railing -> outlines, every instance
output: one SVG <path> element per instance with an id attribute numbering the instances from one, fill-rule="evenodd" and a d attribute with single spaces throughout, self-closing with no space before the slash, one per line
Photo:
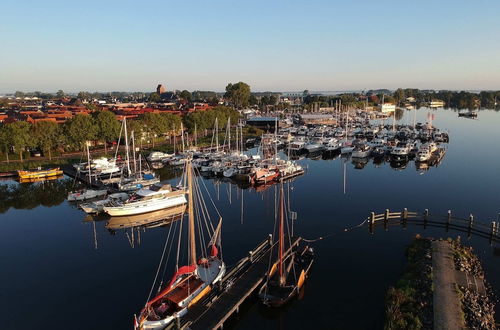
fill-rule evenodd
<path id="1" fill-rule="evenodd" d="M 500 242 L 500 223 L 494 221 L 487 223 L 475 221 L 474 217 L 471 213 L 467 219 L 452 216 L 450 209 L 447 214 L 443 216 L 439 215 L 431 215 L 427 209 L 422 213 L 408 211 L 406 208 L 399 212 L 392 212 L 387 208 L 384 213 L 379 214 L 371 213 L 367 220 L 370 233 L 374 232 L 376 226 L 383 224 L 385 230 L 388 230 L 388 226 L 396 224 L 406 227 L 406 225 L 411 224 L 423 225 L 425 229 L 428 226 L 445 228 L 447 230 L 452 229 L 466 232 L 469 237 L 473 234 L 489 239 L 490 243 L 495 242 Z"/>

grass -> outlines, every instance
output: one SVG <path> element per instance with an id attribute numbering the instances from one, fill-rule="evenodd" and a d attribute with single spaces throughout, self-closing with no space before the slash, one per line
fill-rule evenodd
<path id="1" fill-rule="evenodd" d="M 401 278 L 394 287 L 390 287 L 386 296 L 386 307 L 385 311 L 386 319 L 384 329 L 388 330 L 417 329 L 425 329 L 424 325 L 421 319 L 428 305 L 422 304 L 422 300 L 432 299 L 432 285 L 427 283 L 432 282 L 432 273 L 423 272 L 425 254 L 430 250 L 430 241 L 417 236 L 412 243 L 407 249 L 406 254 L 408 260 Z M 423 291 L 422 286 L 427 286 Z"/>

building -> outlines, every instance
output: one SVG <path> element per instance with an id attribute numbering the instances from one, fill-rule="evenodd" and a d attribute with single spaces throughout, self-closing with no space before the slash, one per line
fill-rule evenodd
<path id="1" fill-rule="evenodd" d="M 158 94 L 160 95 L 166 92 L 166 88 L 161 84 L 158 84 L 157 89 L 156 89 Z"/>
<path id="2" fill-rule="evenodd" d="M 396 106 L 394 104 L 390 103 L 383 103 L 380 107 L 382 113 L 394 112 L 396 110 Z"/>
<path id="3" fill-rule="evenodd" d="M 444 101 L 440 100 L 431 100 L 433 101 L 429 102 L 429 107 L 432 108 L 440 108 L 444 107 L 445 103 Z"/>
<path id="4" fill-rule="evenodd" d="M 274 131 L 277 125 L 279 129 L 279 119 L 276 117 L 253 117 L 246 120 L 247 125 L 261 129 L 265 131 Z"/>
<path id="5" fill-rule="evenodd" d="M 331 114 L 315 113 L 311 113 L 309 114 L 300 114 L 300 122 L 305 125 L 335 125 L 337 122 L 335 118 Z"/>

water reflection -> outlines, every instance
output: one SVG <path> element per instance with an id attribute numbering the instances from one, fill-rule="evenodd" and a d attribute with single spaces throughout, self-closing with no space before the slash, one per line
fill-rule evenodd
<path id="1" fill-rule="evenodd" d="M 111 217 L 108 218 L 104 227 L 112 233 L 118 229 L 124 229 L 134 227 L 138 227 L 151 228 L 168 225 L 177 220 L 181 219 L 186 209 L 186 204 L 173 208 L 147 213 L 129 216 Z"/>
<path id="2" fill-rule="evenodd" d="M 43 180 L 39 182 L 31 183 L 18 183 L 14 181 L 8 181 L 4 184 L 0 185 L 0 213 L 6 213 L 10 208 L 21 209 L 32 209 L 40 206 L 52 207 L 63 203 L 66 198 L 68 189 L 72 186 L 73 183 L 71 179 L 59 179 L 55 180 Z"/>

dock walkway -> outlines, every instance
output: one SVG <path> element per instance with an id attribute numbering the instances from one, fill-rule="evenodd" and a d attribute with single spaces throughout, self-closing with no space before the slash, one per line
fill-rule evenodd
<path id="1" fill-rule="evenodd" d="M 257 249 L 251 252 L 249 257 L 242 259 L 235 268 L 228 273 L 221 282 L 221 286 L 227 289 L 219 291 L 219 294 L 213 295 L 189 309 L 187 314 L 182 318 L 180 328 L 194 330 L 219 329 L 230 316 L 239 311 L 240 305 L 261 285 L 265 278 L 268 270 L 271 253 L 276 252 L 269 240 L 260 244 Z M 297 245 L 300 241 L 300 238 L 296 238 L 292 243 L 292 247 Z M 291 251 L 291 247 L 285 253 L 286 256 Z"/>

